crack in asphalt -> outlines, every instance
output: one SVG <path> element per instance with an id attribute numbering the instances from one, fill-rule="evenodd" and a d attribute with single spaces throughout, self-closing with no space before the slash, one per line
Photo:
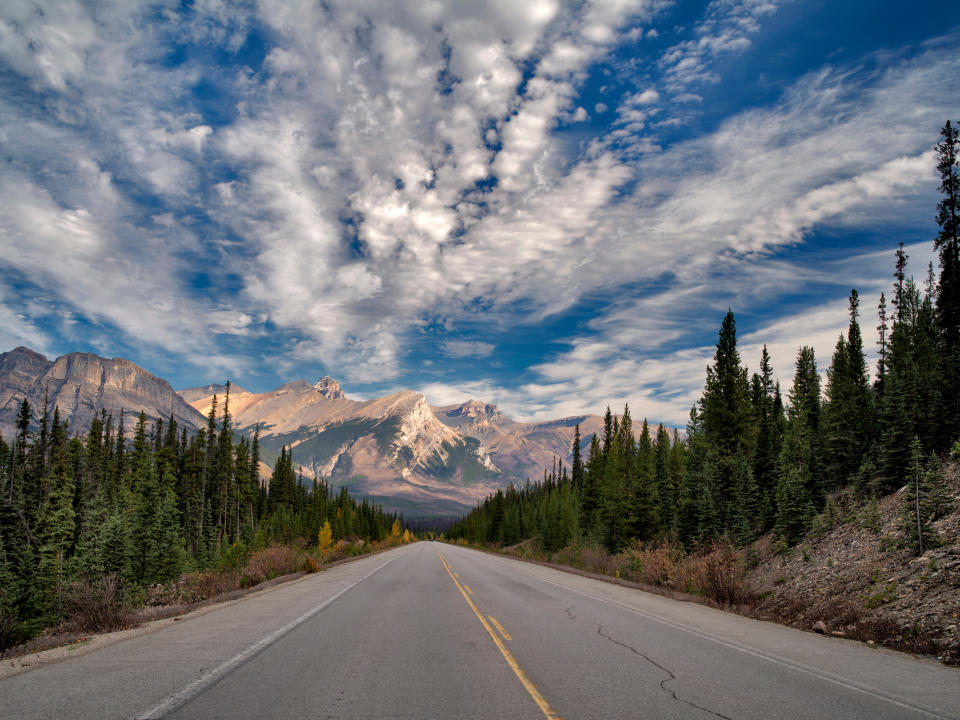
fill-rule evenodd
<path id="1" fill-rule="evenodd" d="M 660 682 L 660 687 L 666 692 L 670 693 L 673 699 L 679 702 L 700 710 L 723 720 L 733 720 L 727 716 L 679 697 L 674 690 L 666 687 L 667 682 L 672 682 L 676 680 L 676 675 L 669 669 L 647 655 L 639 651 L 635 648 L 612 637 L 603 632 L 602 625 L 598 624 L 597 633 L 601 636 L 615 644 L 620 646 L 632 652 L 645 660 L 667 675 L 668 677 Z"/>
<path id="2" fill-rule="evenodd" d="M 576 619 L 576 616 L 572 614 L 571 610 L 575 607 L 575 605 L 571 605 L 570 607 L 565 609 L 565 613 L 566 613 L 569 619 L 574 620 Z"/>

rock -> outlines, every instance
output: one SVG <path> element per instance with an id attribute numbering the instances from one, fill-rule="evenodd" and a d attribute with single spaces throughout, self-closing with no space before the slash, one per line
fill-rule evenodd
<path id="1" fill-rule="evenodd" d="M 811 628 L 816 632 L 822 634 L 828 634 L 828 628 L 826 624 L 823 620 L 818 620 Z"/>
<path id="2" fill-rule="evenodd" d="M 330 399 L 345 399 L 346 397 L 337 381 L 328 376 L 325 376 L 313 385 L 314 389 L 324 397 Z"/>
<path id="3" fill-rule="evenodd" d="M 874 646 L 875 644 L 876 643 L 872 640 L 868 640 L 867 643 L 868 646 Z"/>
<path id="4" fill-rule="evenodd" d="M 85 432 L 94 416 L 102 409 L 113 413 L 115 425 L 119 420 L 120 409 L 126 411 L 125 430 L 132 432 L 141 409 L 150 421 L 160 419 L 167 421 L 172 415 L 180 425 L 192 429 L 204 428 L 205 418 L 183 400 L 168 383 L 129 361 L 121 358 L 109 359 L 86 353 L 71 353 L 50 361 L 43 356 L 22 347 L 0 355 L 0 433 L 12 436 L 17 412 L 21 401 L 26 398 L 37 415 L 42 412 L 44 397 L 48 400 L 50 408 L 58 407 L 61 419 L 69 420 L 71 432 Z"/>
<path id="5" fill-rule="evenodd" d="M 832 631 L 832 635 L 836 637 L 846 637 L 846 633 L 842 631 Z"/>

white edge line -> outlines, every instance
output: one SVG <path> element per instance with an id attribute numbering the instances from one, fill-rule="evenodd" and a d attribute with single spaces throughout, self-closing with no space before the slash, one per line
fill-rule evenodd
<path id="1" fill-rule="evenodd" d="M 395 560 L 400 555 L 396 555 L 373 570 L 342 589 L 322 603 L 255 643 L 220 665 L 207 672 L 172 695 L 150 710 L 136 716 L 136 720 L 160 720 L 181 707 L 242 664 L 267 647 L 327 607 L 344 594 Z"/>
<path id="2" fill-rule="evenodd" d="M 644 618 L 758 658 L 764 659 L 796 671 L 805 673 L 857 692 L 873 696 L 898 706 L 942 720 L 956 720 L 956 716 L 939 714 L 939 711 L 929 710 L 913 704 L 905 698 L 893 695 L 869 686 L 857 684 L 809 666 L 736 644 L 663 618 L 630 607 L 626 605 L 543 578 L 518 568 L 518 571 L 540 581 L 583 596 L 588 597 L 629 612 Z M 519 560 L 503 556 L 502 560 Z M 488 556 L 499 558 L 501 556 Z"/>

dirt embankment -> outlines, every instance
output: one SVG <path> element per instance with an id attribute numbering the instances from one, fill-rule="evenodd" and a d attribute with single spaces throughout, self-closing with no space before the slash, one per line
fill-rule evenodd
<path id="1" fill-rule="evenodd" d="M 837 520 L 811 532 L 801 544 L 786 552 L 776 552 L 768 537 L 758 542 L 747 556 L 753 566 L 748 576 L 759 593 L 758 613 L 800 628 L 860 640 L 917 653 L 933 655 L 944 662 L 960 666 L 960 465 L 952 464 L 946 468 L 946 479 L 953 501 L 950 513 L 933 523 L 942 544 L 919 556 L 906 545 L 901 523 L 904 490 L 884 498 L 875 505 L 858 506 L 843 496 L 837 498 Z"/>

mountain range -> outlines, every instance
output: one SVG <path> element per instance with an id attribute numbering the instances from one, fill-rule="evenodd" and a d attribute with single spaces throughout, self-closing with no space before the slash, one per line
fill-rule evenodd
<path id="1" fill-rule="evenodd" d="M 346 486 L 355 494 L 370 496 L 388 508 L 402 510 L 409 518 L 460 515 L 494 490 L 536 479 L 559 458 L 569 467 L 575 426 L 579 423 L 583 446 L 603 427 L 602 417 L 589 415 L 532 423 L 515 422 L 490 404 L 471 400 L 459 405 L 432 408 L 423 395 L 410 389 L 362 402 L 348 398 L 336 380 L 326 376 L 313 384 L 299 379 L 262 394 L 231 385 L 228 407 L 236 432 L 251 437 L 258 430 L 266 461 L 287 446 L 307 481 L 320 476 L 335 486 Z M 223 385 L 208 385 L 175 391 L 170 384 L 124 358 L 109 359 L 86 353 L 70 353 L 52 361 L 28 348 L 20 347 L 0 355 L 0 435 L 13 438 L 18 405 L 25 397 L 37 413 L 46 401 L 82 433 L 99 410 L 137 416 L 142 410 L 151 421 L 173 417 L 192 431 L 204 426 L 215 396 L 221 414 L 228 389 Z M 261 469 L 268 476 L 268 464 Z"/>

